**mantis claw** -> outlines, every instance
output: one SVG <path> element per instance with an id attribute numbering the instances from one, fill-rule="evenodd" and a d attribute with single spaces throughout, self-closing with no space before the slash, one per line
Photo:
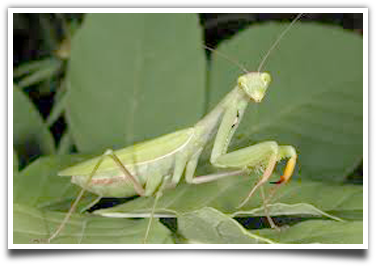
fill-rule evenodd
<path id="1" fill-rule="evenodd" d="M 292 175 L 295 168 L 297 157 L 296 155 L 290 158 L 287 163 L 283 174 L 280 178 L 280 180 L 273 182 L 269 182 L 272 184 L 279 184 L 286 183 L 290 180 Z"/>

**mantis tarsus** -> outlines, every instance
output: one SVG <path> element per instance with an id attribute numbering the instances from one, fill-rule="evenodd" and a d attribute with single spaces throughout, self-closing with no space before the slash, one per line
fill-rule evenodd
<path id="1" fill-rule="evenodd" d="M 251 191 L 246 199 L 240 203 L 239 207 L 243 206 L 252 196 L 254 192 L 269 180 L 277 162 L 283 159 L 288 159 L 284 172 L 277 184 L 286 183 L 290 178 L 294 170 L 297 158 L 297 154 L 293 146 L 285 145 L 280 145 L 275 141 L 266 141 L 242 149 L 227 153 L 228 147 L 249 103 L 260 103 L 263 99 L 271 81 L 270 74 L 260 71 L 266 59 L 292 25 L 299 19 L 300 14 L 279 36 L 260 64 L 257 72 L 249 72 L 239 77 L 235 86 L 215 108 L 193 126 L 158 138 L 116 151 L 108 150 L 101 156 L 76 165 L 60 172 L 59 176 L 72 176 L 72 182 L 83 188 L 61 225 L 47 241 L 49 242 L 59 234 L 66 224 L 85 190 L 89 191 L 104 197 L 156 196 L 145 236 L 145 243 L 151 227 L 151 223 L 158 200 L 164 188 L 172 188 L 176 186 L 184 175 L 187 183 L 198 184 L 209 182 L 228 176 L 245 173 L 255 169 L 261 169 L 263 173 L 261 178 Z M 228 169 L 226 173 L 216 173 L 203 176 L 195 176 L 196 167 L 203 149 L 212 138 L 215 138 L 214 144 L 210 158 L 211 164 L 217 168 Z M 269 223 L 274 226 L 272 219 L 267 215 Z"/>

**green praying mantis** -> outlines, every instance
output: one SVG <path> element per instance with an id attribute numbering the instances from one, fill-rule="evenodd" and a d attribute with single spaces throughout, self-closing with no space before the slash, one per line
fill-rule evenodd
<path id="1" fill-rule="evenodd" d="M 229 145 L 241 121 L 249 103 L 261 103 L 272 80 L 271 75 L 261 70 L 265 61 L 283 37 L 301 16 L 300 13 L 279 36 L 263 59 L 256 72 L 248 72 L 238 78 L 235 87 L 220 101 L 216 107 L 192 127 L 175 132 L 116 151 L 108 150 L 101 156 L 81 163 L 59 172 L 58 176 L 72 176 L 72 183 L 83 187 L 65 218 L 55 232 L 47 240 L 48 244 L 58 236 L 74 211 L 80 199 L 86 190 L 94 193 L 102 197 L 129 197 L 136 196 L 147 197 L 154 196 L 155 198 L 144 240 L 146 244 L 157 203 L 164 190 L 174 188 L 184 176 L 186 182 L 190 184 L 200 184 L 217 180 L 225 177 L 242 174 L 247 174 L 252 171 L 261 170 L 262 176 L 243 201 L 239 203 L 239 207 L 243 206 L 261 186 L 267 182 L 271 176 L 277 163 L 284 159 L 288 159 L 283 174 L 275 184 L 283 184 L 289 181 L 294 171 L 297 159 L 297 153 L 294 147 L 289 145 L 281 145 L 274 141 L 265 141 L 236 151 L 228 152 Z M 214 143 L 210 157 L 210 163 L 215 167 L 227 171 L 201 176 L 194 176 L 200 156 L 207 145 L 214 137 Z M 272 219 L 266 215 L 271 226 L 275 227 Z"/>

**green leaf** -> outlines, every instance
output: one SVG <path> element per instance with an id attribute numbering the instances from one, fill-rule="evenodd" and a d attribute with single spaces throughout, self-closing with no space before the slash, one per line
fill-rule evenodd
<path id="1" fill-rule="evenodd" d="M 59 155 L 68 154 L 72 151 L 72 148 L 74 144 L 71 136 L 69 130 L 65 132 L 64 132 L 63 136 L 62 136 L 58 146 L 57 154 Z"/>
<path id="2" fill-rule="evenodd" d="M 261 104 L 251 106 L 246 114 L 239 128 L 237 138 L 230 147 L 238 149 L 264 140 L 275 140 L 282 144 L 292 144 L 298 149 L 300 170 L 306 177 L 331 181 L 341 181 L 358 166 L 362 159 L 363 127 L 363 96 L 362 39 L 359 35 L 337 28 L 308 23 L 297 23 L 288 33 L 269 57 L 263 70 L 271 73 L 273 80 L 265 98 Z M 269 24 L 250 28 L 222 43 L 219 48 L 219 52 L 244 63 L 248 70 L 256 71 L 261 60 L 276 39 L 287 25 Z M 215 55 L 210 76 L 210 104 L 212 108 L 234 85 L 242 70 Z"/>
<path id="3" fill-rule="evenodd" d="M 142 244 L 148 222 L 147 220 L 116 219 L 88 216 L 90 215 L 73 215 L 60 235 L 51 241 L 52 244 Z M 13 209 L 13 244 L 22 244 L 43 243 L 54 231 L 59 226 L 65 215 L 61 213 L 42 211 L 26 205 L 14 204 Z M 169 230 L 157 221 L 154 221 L 147 243 L 154 243 L 163 244 L 172 243 L 172 241 Z"/>
<path id="4" fill-rule="evenodd" d="M 70 178 L 57 176 L 57 172 L 83 160 L 89 158 L 86 156 L 55 156 L 51 157 L 43 157 L 37 160 L 15 176 L 13 182 L 13 201 L 21 204 L 30 206 L 45 210 L 51 210 L 64 212 L 68 210 L 72 202 L 78 194 L 81 188 L 71 183 Z M 85 207 L 97 197 L 95 195 L 87 193 L 87 195 L 80 204 L 78 209 Z"/>
<path id="5" fill-rule="evenodd" d="M 55 153 L 54 140 L 48 128 L 45 124 L 40 114 L 28 97 L 24 94 L 20 88 L 14 85 L 13 90 L 13 145 L 15 149 L 20 157 L 20 161 L 23 166 L 26 160 L 27 161 L 31 159 L 30 157 L 36 157 L 40 155 L 51 154 Z"/>
<path id="6" fill-rule="evenodd" d="M 186 213 L 178 216 L 179 231 L 191 242 L 195 243 L 212 244 L 272 244 L 273 242 L 266 238 L 260 237 L 251 233 L 243 228 L 238 222 L 226 215 L 213 208 L 205 208 L 195 211 Z"/>
<path id="7" fill-rule="evenodd" d="M 20 74 L 26 71 L 28 75 L 22 78 L 17 84 L 20 88 L 25 88 L 35 84 L 37 84 L 52 77 L 60 70 L 63 62 L 55 58 L 50 58 L 42 60 L 41 62 L 26 63 L 28 64 L 15 70 L 16 74 Z"/>
<path id="8" fill-rule="evenodd" d="M 358 221 L 354 222 L 345 222 L 325 221 L 317 220 L 315 221 L 308 221 L 300 223 L 288 228 L 282 228 L 282 232 L 277 232 L 274 230 L 267 229 L 261 230 L 253 230 L 252 233 L 260 235 L 260 236 L 272 239 L 276 242 L 290 244 L 311 244 L 315 243 L 320 244 L 363 244 L 363 223 Z"/>
<path id="9" fill-rule="evenodd" d="M 119 148 L 132 143 L 161 135 L 191 125 L 197 121 L 203 113 L 204 103 L 205 52 L 201 48 L 201 33 L 196 14 L 88 14 L 82 27 L 75 35 L 73 40 L 69 72 L 68 105 L 67 118 L 75 143 L 81 152 L 100 152 L 109 148 Z"/>
<path id="10" fill-rule="evenodd" d="M 306 244 L 318 243 L 327 244 L 359 244 L 363 243 L 363 222 L 341 222 L 316 220 L 303 222 L 290 227 L 282 227 L 279 231 L 270 229 L 257 230 L 253 230 L 246 232 L 242 226 L 228 216 L 214 209 L 205 207 L 199 210 L 178 215 L 179 231 L 192 242 L 222 244 L 246 243 L 251 244 L 259 244 L 263 242 L 261 238 L 264 238 L 264 242 L 269 243 Z"/>
<path id="11" fill-rule="evenodd" d="M 45 68 L 45 67 L 50 65 L 52 60 L 56 60 L 50 57 L 39 60 L 36 60 L 24 63 L 20 65 L 13 69 L 13 78 L 18 78 L 22 76 L 27 75 L 34 72 L 38 71 L 41 69 Z"/>
<path id="12" fill-rule="evenodd" d="M 48 126 L 52 126 L 64 112 L 66 108 L 67 98 L 67 93 L 66 95 L 64 88 L 62 92 L 61 91 L 59 97 L 55 97 L 55 102 L 51 111 L 47 119 L 46 118 L 46 123 Z"/>
<path id="13" fill-rule="evenodd" d="M 329 214 L 322 211 L 312 205 L 304 203 L 291 204 L 279 203 L 275 203 L 273 204 L 267 204 L 266 207 L 268 212 L 274 216 L 279 216 L 286 215 L 284 216 L 301 215 L 307 215 L 327 217 L 328 218 L 339 221 L 342 221 L 342 219 Z M 264 216 L 266 211 L 264 206 L 260 208 L 256 208 L 250 211 L 238 211 L 232 214 L 233 217 L 250 216 Z"/>

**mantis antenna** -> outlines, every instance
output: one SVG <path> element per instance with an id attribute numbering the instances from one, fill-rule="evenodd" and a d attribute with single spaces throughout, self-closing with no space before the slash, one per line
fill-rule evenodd
<path id="1" fill-rule="evenodd" d="M 257 72 L 260 72 L 266 61 L 269 57 L 270 55 L 276 48 L 285 35 L 298 20 L 302 17 L 303 13 L 299 13 L 289 25 L 279 36 L 275 41 L 274 43 L 265 55 L 259 65 Z M 244 73 L 248 73 L 249 72 L 243 65 L 224 54 L 215 49 L 203 44 L 203 47 L 208 50 L 216 54 L 230 62 L 238 66 Z"/>
<path id="2" fill-rule="evenodd" d="M 266 61 L 270 55 L 272 51 L 274 51 L 277 46 L 280 42 L 284 36 L 296 22 L 300 19 L 303 14 L 304 13 L 299 13 L 295 18 L 286 28 L 279 36 L 271 47 L 263 58 L 257 70 L 257 72 L 260 72 Z"/>
<path id="3" fill-rule="evenodd" d="M 230 58 L 224 54 L 208 46 L 203 44 L 203 47 L 208 50 L 220 56 L 225 59 L 231 63 L 232 63 L 238 66 L 244 73 L 248 73 L 249 72 L 243 65 L 236 61 Z"/>

